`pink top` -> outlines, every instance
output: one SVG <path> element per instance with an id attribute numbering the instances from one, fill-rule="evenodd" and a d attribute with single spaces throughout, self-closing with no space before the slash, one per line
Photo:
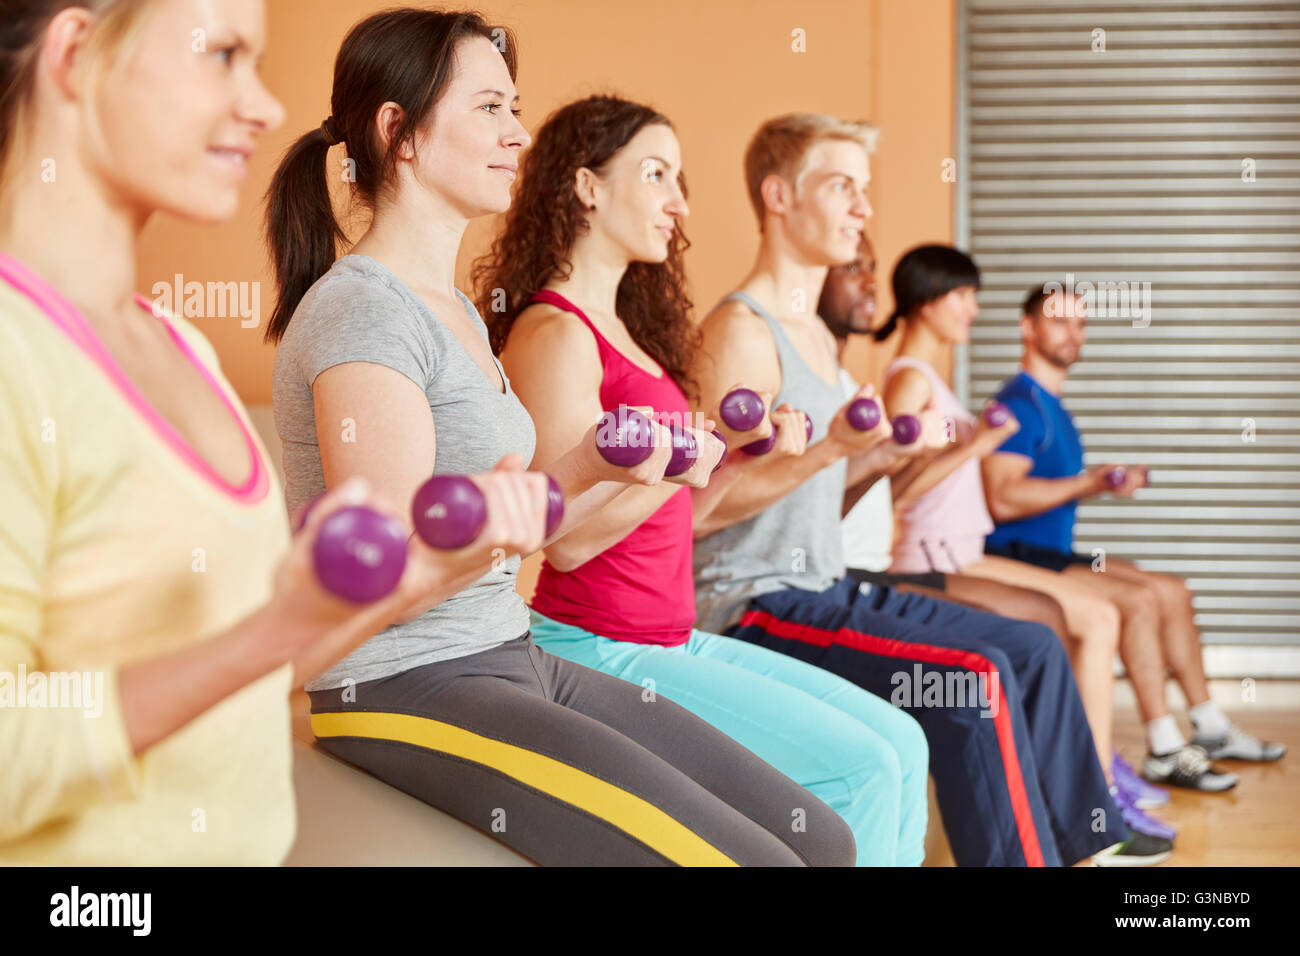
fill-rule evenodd
<path id="1" fill-rule="evenodd" d="M 995 528 L 985 501 L 979 459 L 970 458 L 940 483 L 910 505 L 900 517 L 900 534 L 890 569 L 891 573 L 957 572 L 983 557 L 985 537 Z M 935 405 L 941 415 L 952 420 L 958 436 L 965 439 L 975 427 L 976 419 L 959 402 L 947 385 L 930 365 L 914 358 L 898 357 L 887 368 L 886 381 L 901 369 L 912 368 L 922 372 L 930 382 Z"/>
<path id="2" fill-rule="evenodd" d="M 571 572 L 558 572 L 546 561 L 542 566 L 532 606 L 539 614 L 608 638 L 630 642 L 676 646 L 688 641 L 696 617 L 693 577 L 693 505 L 689 488 L 683 487 L 625 538 Z M 599 398 L 603 410 L 613 410 L 623 405 L 652 408 L 659 422 L 685 424 L 690 422 L 690 408 L 682 391 L 666 373 L 655 377 L 634 364 L 607 341 L 580 309 L 553 290 L 541 290 L 529 300 L 550 303 L 577 316 L 593 332 L 603 369 Z"/>

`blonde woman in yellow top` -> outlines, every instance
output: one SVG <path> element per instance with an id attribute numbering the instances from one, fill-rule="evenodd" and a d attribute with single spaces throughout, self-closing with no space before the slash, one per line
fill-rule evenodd
<path id="1" fill-rule="evenodd" d="M 412 542 L 402 580 L 390 596 L 362 606 L 332 596 L 316 583 L 310 545 L 324 517 L 343 504 L 358 503 L 401 516 L 401 503 L 379 501 L 360 480 L 328 493 L 292 539 L 279 482 L 209 343 L 188 321 L 161 313 L 133 291 L 139 233 L 155 211 L 211 223 L 233 215 L 256 138 L 280 124 L 284 111 L 258 80 L 265 20 L 262 0 L 6 0 L 0 54 L 0 694 L 0 864 L 276 864 L 286 856 L 295 836 L 287 694 L 391 623 L 421 613 L 488 569 L 493 548 L 529 552 L 542 545 L 546 480 L 511 459 L 476 480 L 487 494 L 491 518 L 476 546 L 446 558 Z"/>

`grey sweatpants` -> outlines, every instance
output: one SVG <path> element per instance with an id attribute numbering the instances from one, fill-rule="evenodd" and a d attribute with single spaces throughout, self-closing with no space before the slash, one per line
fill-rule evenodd
<path id="1" fill-rule="evenodd" d="M 310 692 L 313 730 L 322 748 L 478 828 L 542 865 L 852 865 L 856 853 L 849 826 L 826 804 L 705 721 L 645 688 L 544 653 L 527 634 L 490 650 L 344 688 Z"/>

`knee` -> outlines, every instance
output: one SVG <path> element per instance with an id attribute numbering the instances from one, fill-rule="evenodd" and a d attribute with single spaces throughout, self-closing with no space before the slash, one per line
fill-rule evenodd
<path id="1" fill-rule="evenodd" d="M 1085 611 L 1087 626 L 1082 637 L 1090 647 L 1100 650 L 1108 650 L 1112 654 L 1118 649 L 1122 615 L 1117 605 L 1108 599 L 1100 597 L 1088 600 Z"/>
<path id="2" fill-rule="evenodd" d="M 1164 606 L 1173 611 L 1189 614 L 1193 614 L 1193 594 L 1191 590 L 1183 579 L 1169 575 L 1155 575 L 1155 590 Z"/>
<path id="3" fill-rule="evenodd" d="M 1158 625 L 1160 614 L 1160 604 L 1157 594 L 1154 590 L 1142 587 L 1135 587 L 1125 591 L 1119 603 L 1123 620 L 1126 626 L 1136 626 L 1150 627 Z"/>
<path id="4" fill-rule="evenodd" d="M 795 808 L 792 817 L 792 830 L 803 829 L 798 842 L 799 851 L 809 866 L 821 867 L 826 866 L 853 867 L 857 860 L 857 849 L 853 831 L 847 822 L 824 802 L 809 794 L 808 806 Z"/>

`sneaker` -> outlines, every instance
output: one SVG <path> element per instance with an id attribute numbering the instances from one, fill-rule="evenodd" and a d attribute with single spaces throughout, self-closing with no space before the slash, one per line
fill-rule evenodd
<path id="1" fill-rule="evenodd" d="M 1111 766 L 1112 776 L 1116 784 L 1133 798 L 1133 806 L 1143 810 L 1155 809 L 1167 804 L 1169 800 L 1169 792 L 1144 781 L 1138 774 L 1118 753 L 1114 751 Z"/>
<path id="2" fill-rule="evenodd" d="M 1175 828 L 1150 816 L 1137 807 L 1131 794 L 1117 784 L 1110 787 L 1110 795 L 1118 808 L 1127 827 L 1131 831 L 1163 838 L 1172 841 L 1177 833 Z"/>
<path id="3" fill-rule="evenodd" d="M 1286 752 L 1286 746 L 1282 744 L 1263 742 L 1243 731 L 1235 725 L 1230 725 L 1228 734 L 1218 737 L 1203 736 L 1198 733 L 1193 742 L 1205 750 L 1210 759 L 1229 759 L 1259 762 L 1272 762 L 1281 758 Z"/>
<path id="4" fill-rule="evenodd" d="M 1205 750 L 1195 745 L 1186 745 L 1179 749 L 1164 755 L 1147 754 L 1141 774 L 1148 781 L 1203 791 L 1219 792 L 1229 790 L 1239 782 L 1235 774 L 1219 770 L 1212 765 Z"/>
<path id="5" fill-rule="evenodd" d="M 1134 831 L 1129 840 L 1112 846 L 1095 854 L 1092 858 L 1093 865 L 1101 867 L 1120 866 L 1146 866 L 1158 864 L 1168 859 L 1172 853 L 1173 845 L 1170 840 Z"/>

